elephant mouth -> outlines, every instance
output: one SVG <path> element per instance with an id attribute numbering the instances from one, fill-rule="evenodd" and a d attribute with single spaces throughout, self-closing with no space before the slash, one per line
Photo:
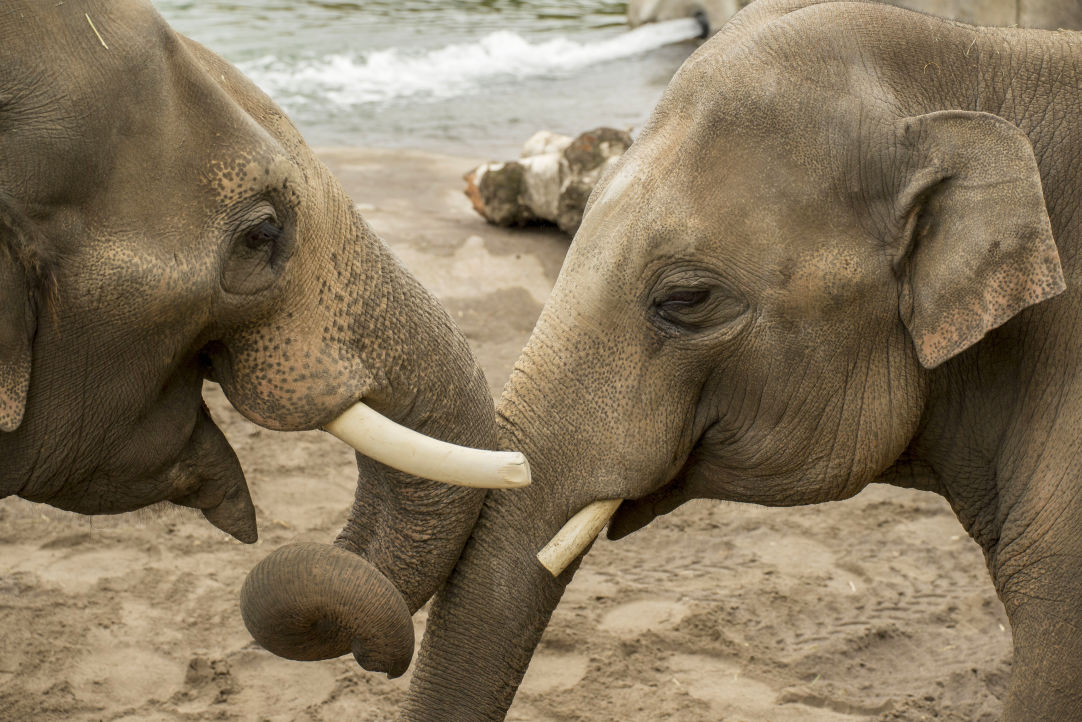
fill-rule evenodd
<path id="1" fill-rule="evenodd" d="M 640 497 L 597 500 L 587 505 L 568 520 L 565 524 L 537 554 L 537 559 L 554 577 L 558 577 L 577 557 L 583 553 L 607 525 L 607 537 L 614 541 L 622 538 L 645 526 L 658 516 L 673 510 L 685 500 L 680 490 L 689 472 L 696 462 L 696 452 L 701 446 L 703 438 L 716 423 L 709 424 L 683 463 L 670 478 L 651 492 Z"/>
<path id="2" fill-rule="evenodd" d="M 321 428 L 345 443 L 359 453 L 392 468 L 422 478 L 454 485 L 488 489 L 520 488 L 531 484 L 531 474 L 528 461 L 522 453 L 513 451 L 496 451 L 466 447 L 429 437 L 400 424 L 379 413 L 360 397 L 349 403 L 330 421 L 322 424 Z M 220 384 L 235 407 L 243 413 L 245 406 L 234 401 L 231 391 L 234 387 L 230 352 L 223 342 L 211 342 L 197 355 L 202 377 Z"/>

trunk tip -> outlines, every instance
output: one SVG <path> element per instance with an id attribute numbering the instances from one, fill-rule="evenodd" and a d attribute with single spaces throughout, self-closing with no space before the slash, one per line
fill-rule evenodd
<path id="1" fill-rule="evenodd" d="M 399 677 L 408 668 L 414 652 L 414 631 L 408 606 L 392 583 L 375 566 L 353 553 L 331 545 L 312 543 L 292 543 L 275 550 L 251 570 L 241 589 L 241 610 L 244 623 L 258 644 L 277 656 L 300 661 L 309 661 L 334 658 L 352 652 L 363 668 Z"/>
<path id="2" fill-rule="evenodd" d="M 413 657 L 390 656 L 371 649 L 364 644 L 364 640 L 357 638 L 351 643 L 351 650 L 355 660 L 366 671 L 381 673 L 385 673 L 389 679 L 394 679 L 403 675 L 409 667 Z"/>

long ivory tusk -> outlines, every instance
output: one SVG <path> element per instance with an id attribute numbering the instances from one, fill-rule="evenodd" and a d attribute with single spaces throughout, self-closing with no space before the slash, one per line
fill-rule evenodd
<path id="1" fill-rule="evenodd" d="M 362 403 L 357 403 L 336 419 L 325 426 L 326 430 L 361 453 L 385 465 L 419 477 L 456 485 L 483 488 L 515 488 L 527 486 L 531 481 L 529 464 L 524 455 L 518 452 L 481 450 L 456 445 L 429 437 L 395 423 Z"/>
<path id="2" fill-rule="evenodd" d="M 554 577 L 559 575 L 590 545 L 607 523 L 621 503 L 621 499 L 596 501 L 585 507 L 573 516 L 537 555 L 538 560 Z"/>

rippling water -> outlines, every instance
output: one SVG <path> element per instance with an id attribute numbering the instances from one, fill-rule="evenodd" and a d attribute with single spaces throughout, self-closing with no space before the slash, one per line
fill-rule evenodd
<path id="1" fill-rule="evenodd" d="M 688 40 L 698 33 L 693 21 L 669 23 L 628 31 L 625 22 L 625 4 L 600 0 L 451 0 L 427 0 L 331 2 L 268 0 L 236 0 L 232 2 L 157 0 L 156 5 L 174 27 L 232 61 L 284 107 L 312 144 L 402 146 L 497 157 L 516 152 L 528 135 L 541 128 L 573 134 L 600 125 L 640 127 L 673 73 L 694 47 Z"/>

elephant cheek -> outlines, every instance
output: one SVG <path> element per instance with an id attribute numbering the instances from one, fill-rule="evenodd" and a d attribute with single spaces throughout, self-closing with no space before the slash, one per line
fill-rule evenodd
<path id="1" fill-rule="evenodd" d="M 167 473 L 170 482 L 174 488 L 194 489 L 171 499 L 177 505 L 200 509 L 210 523 L 244 543 L 254 543 L 258 537 L 254 508 L 240 463 L 225 437 L 213 422 L 205 406 L 200 411 L 191 439 L 180 458 Z"/>

